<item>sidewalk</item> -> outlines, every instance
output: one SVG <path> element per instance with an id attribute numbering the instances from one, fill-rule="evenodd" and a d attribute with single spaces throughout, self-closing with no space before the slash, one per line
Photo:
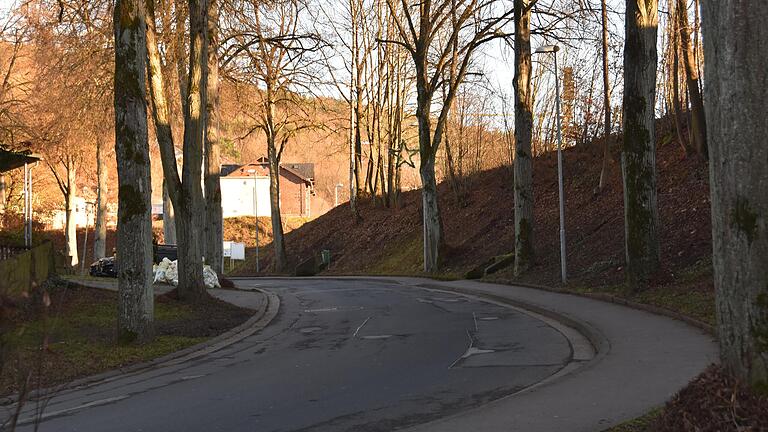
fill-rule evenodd
<path id="1" fill-rule="evenodd" d="M 254 310 L 258 310 L 264 307 L 265 297 L 261 292 L 255 291 L 251 291 L 220 289 L 208 289 L 207 292 L 218 299 L 242 308 Z M 64 280 L 87 287 L 113 291 L 117 291 L 117 279 L 113 278 L 103 278 L 72 276 L 62 276 Z M 174 286 L 166 284 L 154 284 L 153 286 L 155 295 L 162 295 L 174 289 Z"/>

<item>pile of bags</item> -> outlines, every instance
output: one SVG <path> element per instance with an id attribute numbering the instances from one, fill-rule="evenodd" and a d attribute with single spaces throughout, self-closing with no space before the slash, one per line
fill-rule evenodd
<path id="1" fill-rule="evenodd" d="M 178 287 L 178 265 L 176 260 L 172 261 L 167 258 L 164 258 L 160 263 L 153 266 L 154 276 L 154 283 L 167 283 Z M 209 265 L 203 265 L 203 275 L 205 287 L 209 289 L 216 288 L 221 288 L 216 272 L 212 270 Z"/>

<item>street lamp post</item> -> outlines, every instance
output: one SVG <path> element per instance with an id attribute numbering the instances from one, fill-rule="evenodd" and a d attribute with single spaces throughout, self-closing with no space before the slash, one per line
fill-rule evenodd
<path id="1" fill-rule="evenodd" d="M 557 63 L 557 53 L 560 47 L 556 45 L 547 45 L 539 48 L 534 52 L 545 54 L 552 53 L 554 60 L 554 71 L 556 94 L 556 116 L 558 147 L 557 151 L 558 161 L 558 180 L 559 194 L 560 242 L 561 276 L 562 282 L 564 285 L 567 281 L 566 246 L 565 233 L 564 187 L 563 186 L 563 168 L 562 147 L 563 147 L 561 130 L 560 95 L 559 81 Z"/>

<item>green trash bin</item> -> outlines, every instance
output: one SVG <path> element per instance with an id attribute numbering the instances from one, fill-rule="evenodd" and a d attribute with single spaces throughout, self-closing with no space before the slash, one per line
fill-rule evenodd
<path id="1" fill-rule="evenodd" d="M 327 268 L 330 264 L 331 256 L 331 251 L 329 250 L 322 250 L 321 253 L 321 259 L 323 268 Z"/>

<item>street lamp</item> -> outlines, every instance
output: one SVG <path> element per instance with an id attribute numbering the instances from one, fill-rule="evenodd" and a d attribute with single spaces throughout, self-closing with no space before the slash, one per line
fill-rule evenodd
<path id="1" fill-rule="evenodd" d="M 257 186 L 257 178 L 255 169 L 249 169 L 246 171 L 254 177 L 254 190 L 253 201 L 254 213 L 256 225 L 255 239 L 256 249 L 256 271 L 258 274 L 260 270 L 259 253 L 259 220 L 257 200 L 258 195 Z"/>
<path id="2" fill-rule="evenodd" d="M 560 49 L 558 45 L 546 45 L 537 49 L 534 53 L 545 54 L 553 54 L 554 62 L 554 70 L 556 93 L 556 114 L 558 147 L 557 151 L 558 161 L 558 181 L 559 191 L 560 241 L 561 275 L 562 283 L 566 284 L 567 278 L 565 227 L 564 194 L 563 187 L 563 169 L 561 124 L 560 103 L 560 93 L 557 63 L 557 53 Z"/>
<path id="3" fill-rule="evenodd" d="M 339 183 L 335 185 L 335 205 L 333 206 L 338 206 L 339 202 L 338 194 L 339 192 L 339 188 L 340 188 L 344 186 L 342 183 Z"/>

